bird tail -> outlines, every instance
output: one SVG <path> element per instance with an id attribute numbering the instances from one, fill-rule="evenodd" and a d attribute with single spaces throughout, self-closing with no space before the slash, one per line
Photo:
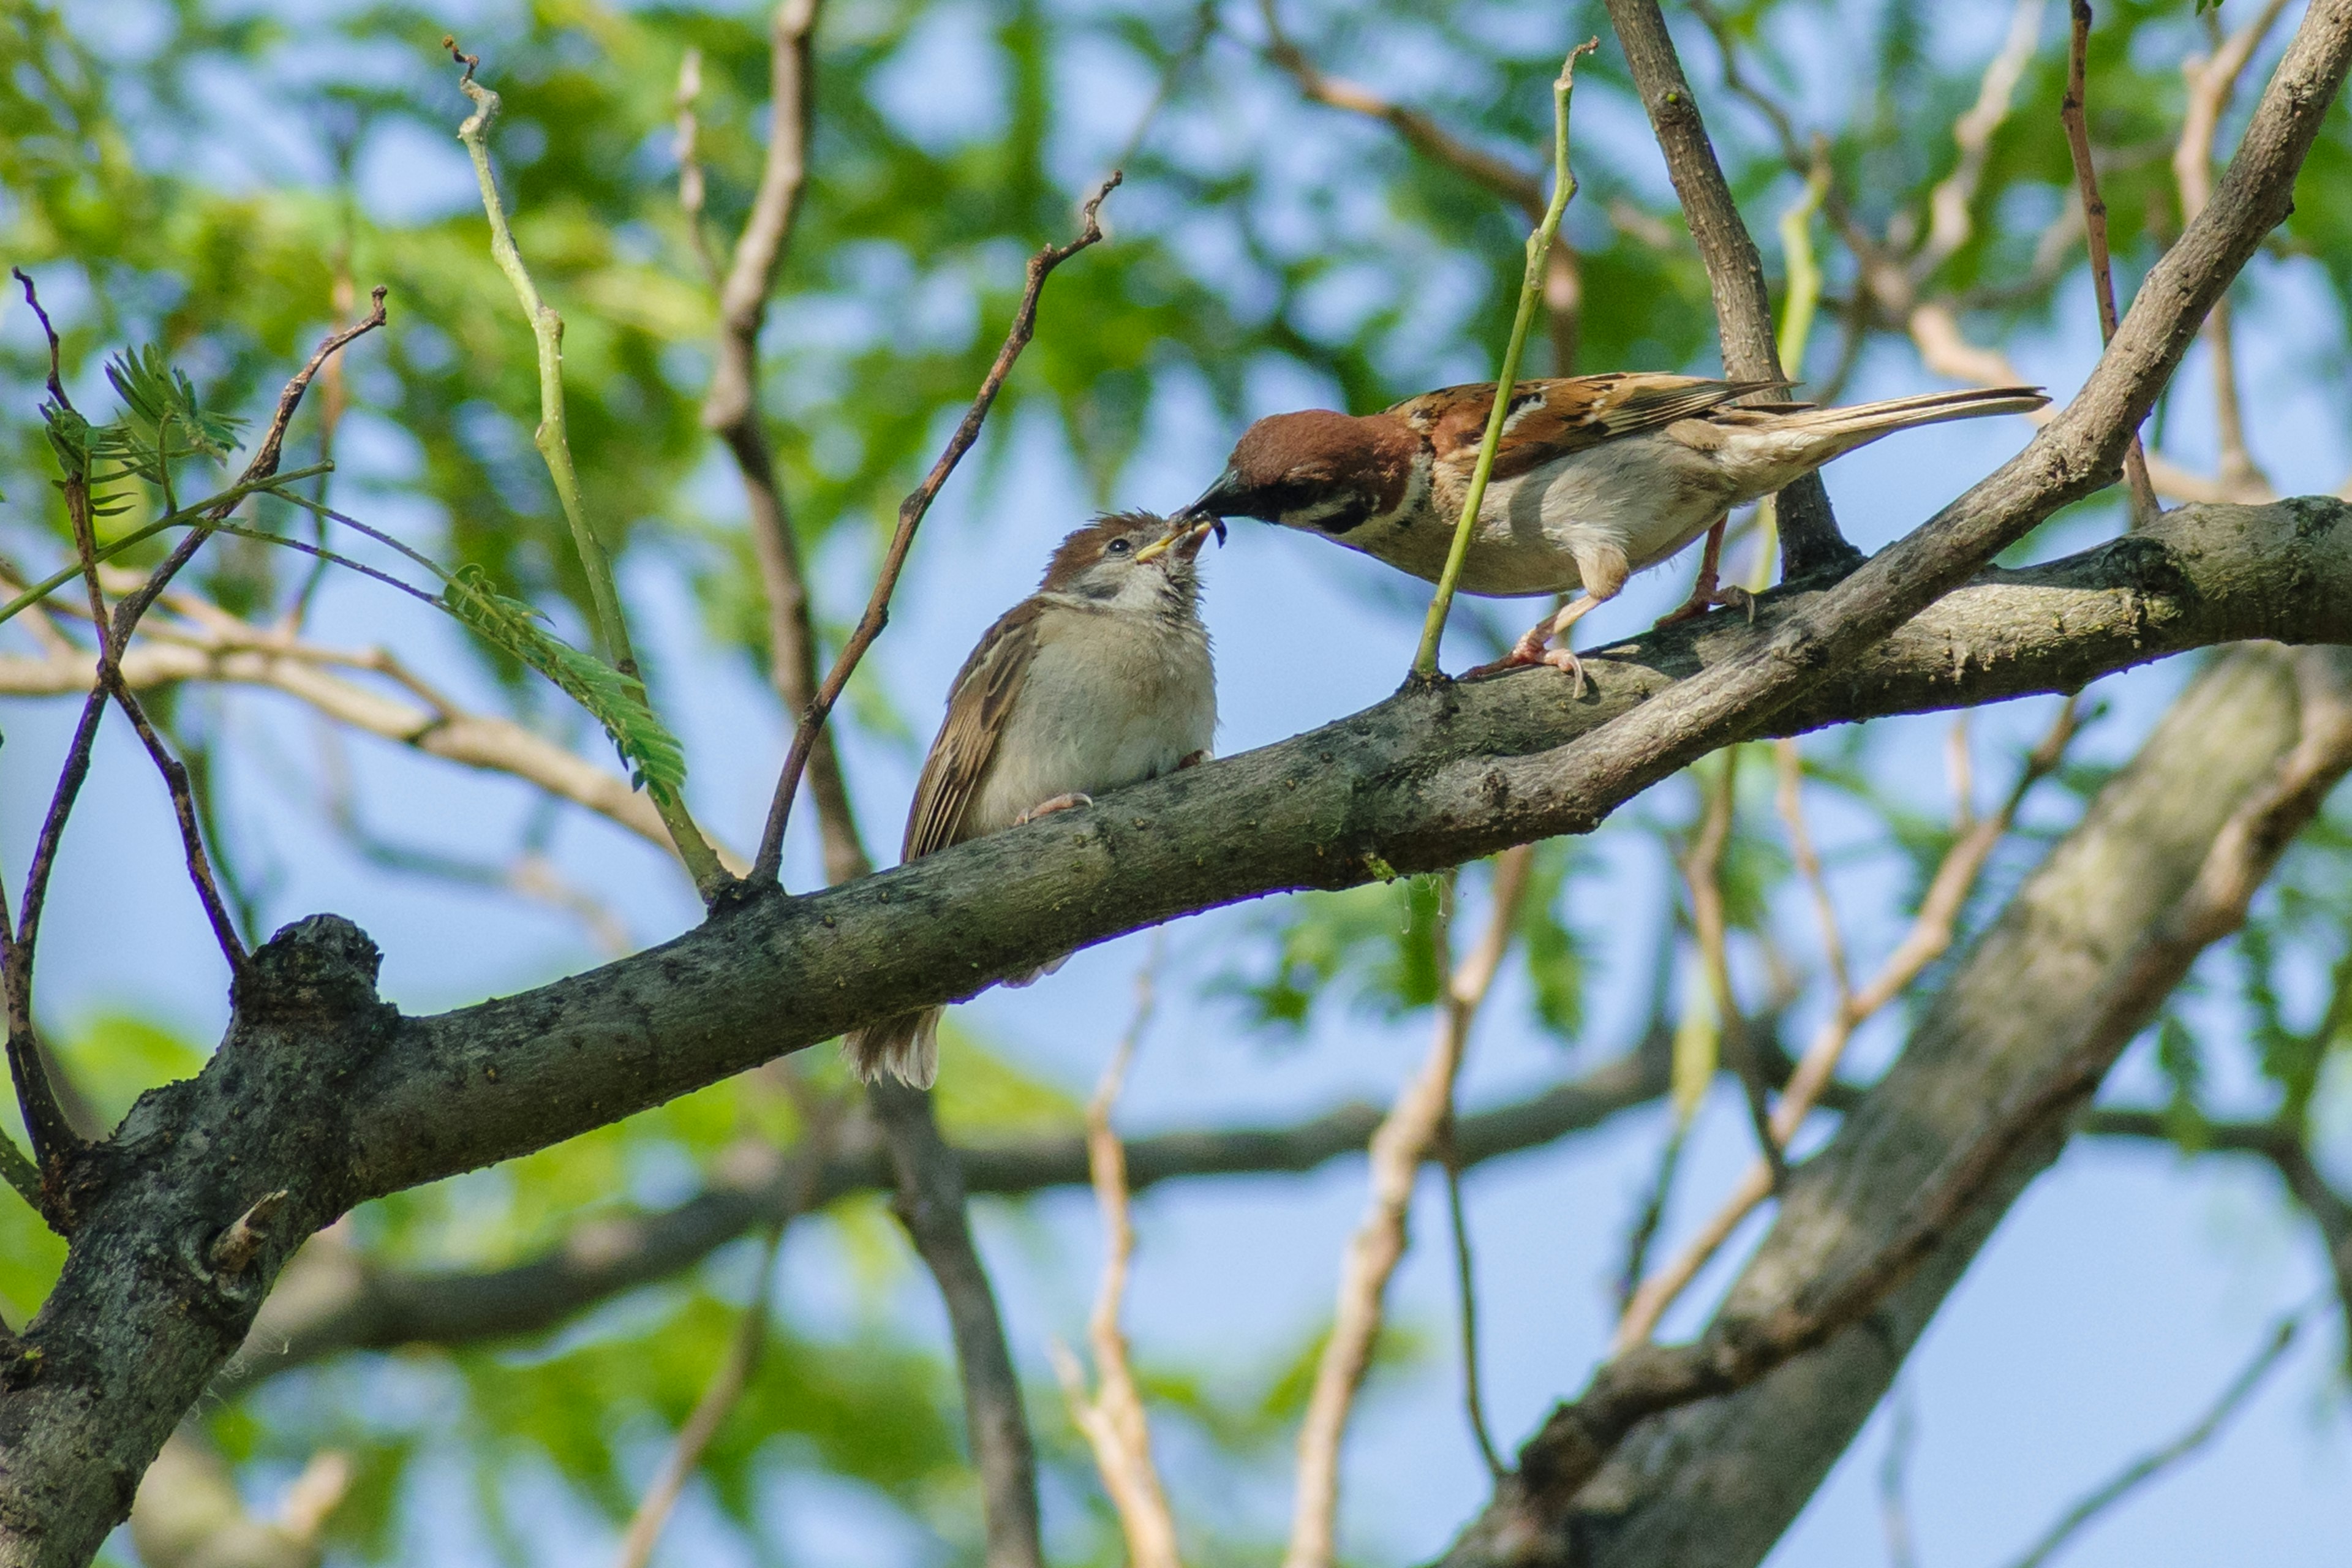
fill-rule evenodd
<path id="1" fill-rule="evenodd" d="M 929 1089 L 937 1078 L 938 1065 L 937 1028 L 943 1008 L 930 1007 L 896 1016 L 850 1033 L 844 1040 L 844 1050 L 855 1073 L 862 1081 L 874 1082 L 887 1072 L 915 1089 Z"/>
<path id="2" fill-rule="evenodd" d="M 1942 391 L 1860 405 L 1820 409 L 1781 416 L 1785 426 L 1832 442 L 1831 456 L 1842 454 L 1896 430 L 1946 421 L 2014 413 L 2032 413 L 2051 401 L 2040 388 L 2015 385 Z"/>

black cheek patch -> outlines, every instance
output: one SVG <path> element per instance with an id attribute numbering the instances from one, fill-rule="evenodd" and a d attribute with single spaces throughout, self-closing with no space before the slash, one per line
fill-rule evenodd
<path id="1" fill-rule="evenodd" d="M 1340 535 L 1351 531 L 1367 521 L 1372 514 L 1372 503 L 1360 498 L 1353 500 L 1344 509 L 1315 522 L 1314 527 L 1333 536 Z"/>

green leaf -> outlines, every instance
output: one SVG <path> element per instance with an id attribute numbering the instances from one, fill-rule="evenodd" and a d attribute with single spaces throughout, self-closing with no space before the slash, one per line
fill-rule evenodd
<path id="1" fill-rule="evenodd" d="M 642 681 L 557 638 L 543 627 L 541 614 L 524 602 L 496 593 L 481 568 L 467 563 L 448 578 L 440 600 L 446 609 L 489 642 L 540 672 L 596 718 L 633 770 L 632 782 L 664 801 L 676 799 L 687 776 L 682 747 L 651 710 Z"/>
<path id="2" fill-rule="evenodd" d="M 105 455 L 116 458 L 131 471 L 152 482 L 160 482 L 166 464 L 181 457 L 202 456 L 221 463 L 235 447 L 245 419 L 205 409 L 189 377 L 170 363 L 162 347 L 152 344 L 110 358 L 105 367 L 107 377 L 124 405 L 124 418 L 102 430 Z"/>

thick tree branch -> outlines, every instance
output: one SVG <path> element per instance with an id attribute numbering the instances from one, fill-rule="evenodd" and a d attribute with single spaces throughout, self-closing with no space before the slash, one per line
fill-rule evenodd
<path id="1" fill-rule="evenodd" d="M 1903 1228 L 1912 1206 L 1984 1111 L 2071 1064 L 2096 1069 L 2136 1034 L 2200 952 L 2231 929 L 2263 872 L 2352 756 L 2352 671 L 2341 652 L 2239 651 L 2200 679 L 2024 888 L 1927 1009 L 1897 1064 L 1858 1104 L 1830 1145 L 1797 1172 L 1774 1227 L 1724 1304 L 1720 1322 L 1763 1321 L 1818 1280 L 1846 1275 Z M 1574 1500 L 1511 1487 L 1455 1549 L 1454 1563 L 1532 1563 L 1725 1568 L 1758 1563 L 1877 1403 L 1907 1351 L 2014 1196 L 2056 1153 L 2063 1139 L 2053 1131 L 2028 1143 L 1978 1208 L 1871 1318 L 1740 1393 L 1648 1422 Z"/>
<path id="2" fill-rule="evenodd" d="M 1609 12 L 1707 273 L 1717 317 L 1725 374 L 1732 378 L 1784 380 L 1761 258 L 1731 195 L 1656 0 L 1608 0 Z M 1809 475 L 1780 494 L 1779 509 L 1786 577 L 1794 579 L 1852 565 L 1860 556 L 1840 533 L 1819 475 Z M 1785 402 L 1789 394 L 1783 389 L 1764 395 Z"/>
<path id="3" fill-rule="evenodd" d="M 2053 650 L 2048 663 L 1998 659 L 1980 683 L 1953 652 L 1975 640 L 1947 618 L 1942 647 L 1918 648 L 1924 610 L 2051 511 L 2102 484 L 2212 302 L 2288 206 L 2294 176 L 2352 56 L 2352 0 L 2314 0 L 2210 205 L 2150 275 L 2084 392 L 2019 458 L 1829 591 L 1779 595 L 1755 627 L 1691 626 L 1633 647 L 1658 663 L 1614 668 L 1579 702 L 1548 669 L 1408 691 L 1378 709 L 1273 748 L 1206 766 L 818 895 L 749 899 L 662 949 L 520 995 L 399 1026 L 389 1041 L 331 1055 L 352 1078 L 306 1070 L 303 1083 L 336 1085 L 330 1104 L 287 1118 L 247 1115 L 255 1090 L 226 1047 L 198 1079 L 146 1098 L 147 1117 L 215 1121 L 241 1180 L 299 1194 L 288 1228 L 307 1235 L 360 1199 L 544 1145 L 873 1018 L 956 997 L 1106 937 L 1239 898 L 1454 864 L 1541 837 L 1589 829 L 1626 799 L 1714 747 L 1762 733 L 1958 700 L 1958 688 L 2031 689 L 2060 670 L 2070 688 L 2096 670 L 2068 654 L 2104 639 L 2066 637 L 2045 619 L 2014 636 Z M 150 1278 L 128 1260 L 152 1255 L 174 1225 L 194 1226 L 200 1143 L 179 1138 L 127 1161 L 132 1173 L 91 1200 L 103 1218 L 70 1249 L 58 1289 L 22 1341 L 46 1370 L 0 1403 L 0 1438 L 12 1465 L 0 1485 L 0 1565 L 81 1563 L 128 1507 L 131 1482 L 239 1340 L 283 1253 L 268 1253 L 233 1289 L 209 1288 L 215 1312 L 191 1314 L 180 1281 Z M 2346 611 L 2352 595 L 2310 604 L 2316 572 L 2273 579 L 2231 607 L 2265 633 L 2300 608 L 2315 622 Z M 307 1065 L 316 1037 L 380 1027 L 371 992 L 346 961 L 331 1005 L 281 1050 Z M 2344 517 L 2333 502 L 2228 512 L 2224 527 L 2262 520 L 2322 560 Z M 2160 652 L 2161 630 L 2132 590 L 2105 647 L 2119 667 Z M 315 1147 L 264 1142 L 278 1127 L 331 1130 Z M 2141 538 L 2131 553 L 2143 567 L 2176 562 L 2171 545 Z M 2172 625 L 2210 618 L 2211 601 L 2197 598 Z M 1897 674 L 1904 647 L 1928 658 Z M 135 1386 L 112 1371 L 137 1363 Z"/>

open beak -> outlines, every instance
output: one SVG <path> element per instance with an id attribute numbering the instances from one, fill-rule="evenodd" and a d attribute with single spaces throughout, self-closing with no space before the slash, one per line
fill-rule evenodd
<path id="1" fill-rule="evenodd" d="M 1139 565 L 1173 549 L 1180 558 L 1190 560 L 1196 554 L 1202 540 L 1213 530 L 1222 536 L 1223 531 L 1221 521 L 1213 517 L 1187 521 L 1187 513 L 1181 513 L 1171 523 L 1171 531 L 1139 551 L 1133 559 Z"/>
<path id="2" fill-rule="evenodd" d="M 1213 529 L 1221 545 L 1225 542 L 1227 531 L 1223 518 L 1244 512 L 1244 486 L 1229 467 L 1211 488 L 1177 515 L 1181 518 L 1205 519 Z"/>

